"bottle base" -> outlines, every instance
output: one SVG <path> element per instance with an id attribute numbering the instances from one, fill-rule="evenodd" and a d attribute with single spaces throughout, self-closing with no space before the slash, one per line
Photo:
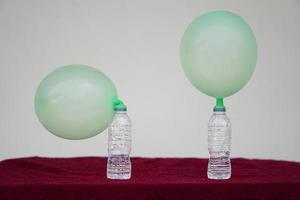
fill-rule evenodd
<path id="1" fill-rule="evenodd" d="M 129 180 L 131 177 L 130 173 L 129 175 L 125 175 L 113 174 L 107 174 L 107 178 L 109 179 L 116 180 Z"/>
<path id="2" fill-rule="evenodd" d="M 217 180 L 226 180 L 231 178 L 231 174 L 227 174 L 219 175 L 208 173 L 207 175 L 208 179 Z"/>
<path id="3" fill-rule="evenodd" d="M 225 180 L 231 178 L 231 163 L 229 155 L 229 152 L 225 152 L 225 153 L 222 152 L 217 154 L 210 153 L 215 156 L 213 156 L 209 158 L 208 168 L 207 172 L 207 176 L 209 179 L 218 180 Z"/>
<path id="4" fill-rule="evenodd" d="M 119 180 L 127 180 L 131 178 L 131 163 L 130 159 L 128 155 L 113 155 L 108 158 L 107 167 L 107 177 L 108 179 Z"/>

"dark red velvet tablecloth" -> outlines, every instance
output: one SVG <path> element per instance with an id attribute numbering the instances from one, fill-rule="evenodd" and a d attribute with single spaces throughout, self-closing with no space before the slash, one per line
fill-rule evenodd
<path id="1" fill-rule="evenodd" d="M 179 199 L 196 200 L 213 200 L 230 199 L 249 200 L 254 199 L 287 200 L 300 200 L 300 163 L 279 161 L 265 160 L 232 159 L 233 176 L 230 180 L 222 181 L 215 181 L 206 179 L 207 160 L 203 159 L 183 158 L 185 159 L 173 158 L 133 158 L 132 161 L 133 166 L 132 179 L 127 181 L 114 181 L 106 179 L 106 158 L 93 157 L 75 158 L 48 158 L 33 157 L 29 158 L 25 158 L 5 160 L 0 162 L 0 200 L 12 199 L 28 200 L 49 199 L 70 200 L 78 199 L 83 200 L 87 199 L 92 200 L 129 200 L 133 199 L 142 200 L 175 200 Z"/>

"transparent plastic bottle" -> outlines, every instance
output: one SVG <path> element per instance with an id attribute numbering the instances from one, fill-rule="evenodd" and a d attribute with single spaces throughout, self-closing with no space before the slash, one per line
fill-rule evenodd
<path id="1" fill-rule="evenodd" d="M 218 100 L 222 102 L 217 102 L 217 106 L 213 110 L 214 112 L 209 121 L 208 126 L 208 148 L 210 156 L 209 160 L 208 165 L 207 175 L 209 179 L 229 179 L 231 176 L 230 147 L 231 149 L 231 125 L 230 121 L 225 112 L 225 107 L 223 106 L 223 100 Z"/>
<path id="2" fill-rule="evenodd" d="M 118 180 L 127 179 L 131 179 L 131 163 L 130 159 L 131 143 L 131 120 L 127 114 L 127 110 L 126 106 L 122 103 L 119 104 L 114 107 L 115 113 L 113 120 L 108 130 L 108 150 L 107 173 L 107 178 L 112 179 L 120 179 Z"/>

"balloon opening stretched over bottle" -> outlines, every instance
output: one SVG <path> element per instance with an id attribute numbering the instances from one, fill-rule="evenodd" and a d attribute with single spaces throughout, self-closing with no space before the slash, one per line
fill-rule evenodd
<path id="1" fill-rule="evenodd" d="M 121 100 L 117 100 L 114 104 L 114 109 L 115 113 L 117 111 L 127 111 L 127 107 Z"/>
<path id="2" fill-rule="evenodd" d="M 225 112 L 226 110 L 225 106 L 224 105 L 223 98 L 216 98 L 216 104 L 213 110 L 215 112 L 220 111 L 221 112 Z"/>

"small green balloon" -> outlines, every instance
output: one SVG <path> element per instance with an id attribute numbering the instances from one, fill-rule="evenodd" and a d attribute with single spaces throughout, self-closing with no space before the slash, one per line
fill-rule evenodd
<path id="1" fill-rule="evenodd" d="M 67 139 L 85 139 L 96 135 L 106 129 L 112 120 L 113 116 L 113 103 L 117 98 L 117 92 L 115 87 L 111 80 L 103 73 L 95 68 L 83 65 L 68 65 L 58 69 L 49 74 L 40 84 L 36 92 L 35 99 L 35 111 L 40 121 L 46 129 L 55 135 Z"/>
<path id="2" fill-rule="evenodd" d="M 257 46 L 255 36 L 249 25 L 239 16 L 233 13 L 226 11 L 214 11 L 205 14 L 198 17 L 189 25 L 182 38 L 180 50 L 181 64 L 186 76 L 197 89 L 206 94 L 213 97 L 221 98 L 229 96 L 240 90 L 249 80 L 254 72 L 257 58 Z"/>

